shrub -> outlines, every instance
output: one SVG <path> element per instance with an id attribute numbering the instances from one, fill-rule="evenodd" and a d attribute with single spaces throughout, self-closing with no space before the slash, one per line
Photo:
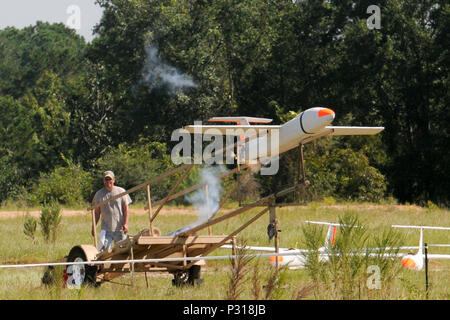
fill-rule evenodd
<path id="1" fill-rule="evenodd" d="M 23 227 L 24 227 L 23 231 L 25 235 L 33 240 L 34 240 L 37 227 L 37 220 L 28 214 L 27 214 L 25 218 L 25 221 Z"/>
<path id="2" fill-rule="evenodd" d="M 339 199 L 348 200 L 376 202 L 380 201 L 384 198 L 386 190 L 386 179 L 377 169 L 369 165 L 368 158 L 361 152 L 356 152 L 350 149 L 333 149 L 322 155 L 315 155 L 310 159 L 306 168 L 308 172 L 307 176 L 311 183 L 307 190 L 313 193 L 313 197 L 322 196 L 320 197 L 329 196 Z"/>
<path id="3" fill-rule="evenodd" d="M 46 242 L 51 240 L 54 244 L 55 243 L 57 235 L 58 228 L 60 224 L 61 220 L 60 212 L 60 208 L 57 204 L 53 204 L 44 206 L 41 211 L 40 222 L 41 231 Z"/>
<path id="4" fill-rule="evenodd" d="M 343 226 L 339 227 L 337 236 L 334 245 L 322 249 L 326 255 L 321 257 L 319 251 L 323 244 L 323 231 L 318 226 L 303 226 L 303 233 L 306 247 L 309 251 L 306 255 L 306 261 L 305 268 L 312 282 L 319 285 L 315 290 L 316 298 L 321 293 L 317 290 L 323 289 L 322 294 L 326 294 L 327 298 L 338 299 L 366 299 L 375 294 L 384 297 L 390 293 L 391 286 L 400 269 L 398 261 L 394 259 L 397 255 L 403 239 L 394 231 L 390 230 L 383 232 L 380 237 L 371 232 L 354 216 L 350 214 L 346 214 L 338 220 Z M 375 293 L 367 283 L 369 279 L 367 271 L 373 268 L 379 269 L 380 285 Z"/>
<path id="5" fill-rule="evenodd" d="M 248 255 L 245 248 L 246 242 L 244 241 L 241 245 L 236 248 L 235 256 L 237 256 L 235 260 L 229 259 L 232 265 L 232 269 L 229 278 L 229 282 L 227 290 L 227 300 L 238 300 L 244 288 L 243 284 L 248 280 L 247 275 L 251 270 L 249 265 L 252 260 L 252 256 Z"/>
<path id="6" fill-rule="evenodd" d="M 35 198 L 31 192 L 31 191 L 26 188 L 26 186 L 20 185 L 16 185 L 15 189 L 9 193 L 7 199 L 1 203 L 2 207 L 7 208 L 11 208 L 24 209 L 28 208 L 36 203 Z"/>
<path id="7" fill-rule="evenodd" d="M 433 210 L 439 210 L 439 206 L 434 203 L 430 200 L 427 201 L 427 206 L 428 210 L 432 211 Z"/>
<path id="8" fill-rule="evenodd" d="M 323 198 L 323 202 L 327 205 L 335 205 L 336 203 L 336 201 L 334 197 L 330 196 L 329 197 L 325 197 Z"/>
<path id="9" fill-rule="evenodd" d="M 92 192 L 92 178 L 90 174 L 82 169 L 80 166 L 69 162 L 66 167 L 58 167 L 48 174 L 41 174 L 41 175 L 36 185 L 34 186 L 32 191 L 34 202 L 41 204 L 44 204 L 54 202 L 71 206 L 90 201 L 89 198 Z"/>

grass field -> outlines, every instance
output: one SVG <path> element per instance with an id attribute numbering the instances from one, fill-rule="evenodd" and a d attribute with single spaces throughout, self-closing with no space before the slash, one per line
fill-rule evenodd
<path id="1" fill-rule="evenodd" d="M 230 261 L 226 260 L 207 261 L 207 266 L 202 269 L 203 284 L 197 287 L 173 287 L 171 283 L 172 275 L 165 273 L 153 273 L 149 275 L 148 288 L 143 274 L 135 274 L 133 280 L 129 275 L 116 279 L 114 283 L 104 283 L 98 288 L 87 287 L 76 290 L 65 289 L 58 286 L 46 287 L 40 283 L 44 268 L 0 269 L 0 299 L 85 299 L 108 300 L 113 299 L 192 300 L 227 299 L 232 270 Z M 374 234 L 381 233 L 393 224 L 404 224 L 450 226 L 450 211 L 436 208 L 431 209 L 411 206 L 364 204 L 338 204 L 312 203 L 306 206 L 277 209 L 277 216 L 281 224 L 280 247 L 305 247 L 301 228 L 305 220 L 314 220 L 335 222 L 345 214 L 352 214 Z M 26 210 L 20 209 L 25 213 L 15 217 L 3 218 L 0 212 L 0 264 L 33 263 L 59 261 L 76 244 L 92 244 L 93 240 L 90 234 L 91 218 L 88 213 L 71 216 L 63 216 L 55 244 L 45 242 L 38 227 L 34 241 L 26 237 L 23 232 Z M 265 259 L 253 259 L 247 266 L 248 271 L 239 288 L 239 299 L 265 299 L 269 288 L 273 289 L 267 297 L 271 299 L 293 299 L 298 290 L 305 289 L 300 296 L 305 299 L 332 299 L 336 296 L 324 289 L 318 293 L 306 289 L 309 285 L 314 284 L 305 270 L 283 270 L 276 285 L 271 286 L 270 282 L 273 269 Z M 419 271 L 401 270 L 394 280 L 389 290 L 371 290 L 365 299 L 425 299 L 425 272 Z M 442 261 L 440 265 L 430 265 L 429 278 L 431 284 L 428 299 L 450 299 L 450 261 Z M 156 226 L 165 234 L 196 220 L 196 214 L 192 208 L 187 207 L 182 209 L 171 207 L 161 213 L 156 220 Z M 269 243 L 266 232 L 269 219 L 266 214 L 238 235 L 238 241 L 244 241 L 250 245 L 273 245 L 273 240 Z M 225 221 L 213 227 L 213 234 L 226 234 L 231 232 L 258 212 L 258 208 L 242 215 Z M 148 216 L 141 213 L 142 206 L 131 207 L 130 234 L 135 234 L 148 227 Z M 446 231 L 426 230 L 425 235 L 425 243 L 449 243 L 450 233 Z M 419 239 L 419 232 L 415 230 L 401 230 L 405 237 L 404 245 L 417 246 Z M 430 253 L 450 253 L 448 248 L 431 248 Z M 209 255 L 227 255 L 229 250 L 219 249 Z M 258 268 L 258 277 L 254 277 L 256 265 Z M 206 229 L 199 234 L 207 234 Z"/>

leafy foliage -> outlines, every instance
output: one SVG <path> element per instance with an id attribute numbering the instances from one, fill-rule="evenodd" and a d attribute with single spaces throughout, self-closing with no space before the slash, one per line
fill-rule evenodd
<path id="1" fill-rule="evenodd" d="M 384 198 L 386 187 L 386 180 L 376 168 L 369 166 L 367 157 L 362 152 L 356 152 L 351 149 L 333 149 L 323 155 L 319 156 L 314 156 L 309 160 L 308 167 L 309 174 L 307 176 L 313 182 L 308 190 L 315 195 L 330 196 L 346 200 L 377 202 Z"/>
<path id="2" fill-rule="evenodd" d="M 45 241 L 50 241 L 54 243 L 56 242 L 58 228 L 61 222 L 60 208 L 58 204 L 53 203 L 49 205 L 46 204 L 41 210 L 41 214 L 39 224 L 40 222 L 41 231 Z"/>
<path id="3" fill-rule="evenodd" d="M 93 180 L 91 174 L 85 171 L 78 165 L 69 162 L 66 167 L 58 167 L 48 174 L 42 174 L 33 189 L 34 201 L 41 204 L 56 202 L 71 206 L 87 202 L 92 193 Z"/>
<path id="4" fill-rule="evenodd" d="M 167 153 L 166 145 L 162 143 L 153 142 L 143 139 L 140 143 L 132 144 L 122 143 L 116 148 L 111 148 L 104 156 L 99 158 L 97 162 L 98 173 L 95 186 L 100 189 L 102 186 L 103 171 L 112 170 L 116 176 L 116 185 L 129 189 L 161 174 L 174 167 Z M 174 176 L 150 187 L 152 200 L 159 199 L 166 195 L 170 189 L 172 181 L 173 184 L 178 175 Z M 130 195 L 134 201 L 147 201 L 145 189 Z"/>
<path id="5" fill-rule="evenodd" d="M 247 115 L 273 118 L 275 123 L 282 123 L 296 113 L 314 106 L 331 107 L 337 114 L 336 125 L 382 125 L 387 128 L 378 137 L 355 137 L 339 140 L 316 154 L 315 148 L 322 149 L 320 142 L 306 149 L 307 167 L 313 175 L 310 198 L 329 196 L 336 198 L 377 201 L 390 193 L 402 202 L 449 204 L 449 180 L 441 178 L 449 175 L 450 156 L 447 106 L 450 101 L 449 82 L 449 27 L 450 5 L 445 1 L 423 1 L 418 4 L 403 0 L 381 1 L 381 29 L 370 30 L 366 24 L 369 1 L 326 1 L 188 0 L 170 1 L 148 0 L 97 0 L 105 13 L 95 29 L 96 37 L 89 45 L 72 30 L 61 24 L 38 23 L 20 30 L 13 28 L 0 29 L 0 113 L 0 202 L 12 196 L 21 188 L 30 190 L 40 176 L 49 174 L 66 163 L 64 159 L 79 163 L 86 172 L 97 172 L 99 166 L 115 168 L 125 186 L 137 183 L 130 175 L 149 177 L 148 171 L 158 172 L 169 166 L 165 158 L 155 157 L 152 164 L 144 164 L 142 158 L 131 161 L 134 146 L 144 137 L 151 143 L 166 143 L 166 153 L 173 146 L 170 137 L 173 130 L 196 120 L 204 121 L 212 116 Z M 298 153 L 294 150 L 283 155 L 278 176 L 258 178 L 262 193 L 269 193 L 295 181 L 299 174 L 297 166 Z M 171 81 L 188 79 L 191 84 L 186 86 L 173 85 Z M 115 156 L 122 165 L 113 166 Z"/>
<path id="6" fill-rule="evenodd" d="M 322 247 L 324 235 L 323 230 L 317 226 L 305 225 L 302 229 L 307 250 L 305 267 L 311 280 L 318 285 L 315 289 L 315 295 L 326 294 L 328 299 L 367 299 L 376 291 L 381 297 L 390 290 L 392 284 L 401 268 L 397 260 L 393 259 L 398 253 L 403 240 L 398 233 L 391 230 L 385 231 L 379 236 L 373 234 L 354 214 L 346 213 L 338 219 L 341 225 L 338 229 L 335 242 L 327 247 Z M 372 267 L 379 271 L 379 282 L 372 287 L 369 276 Z"/>
<path id="7" fill-rule="evenodd" d="M 37 22 L 35 26 L 30 26 L 20 30 L 10 27 L 5 29 L 0 32 L 0 54 L 3 58 L 0 62 L 0 72 L 3 76 L 0 80 L 0 94 L 7 96 L 9 95 L 18 98 L 22 96 L 37 84 L 43 73 L 48 72 L 56 74 L 65 81 L 77 74 L 84 48 L 84 42 L 81 36 L 77 35 L 73 29 L 69 29 L 62 23 L 56 24 L 52 24 L 41 22 Z"/>
<path id="8" fill-rule="evenodd" d="M 24 234 L 32 240 L 34 240 L 35 236 L 35 233 L 37 229 L 37 220 L 28 214 L 27 214 L 25 218 L 25 221 L 23 226 L 23 230 Z"/>

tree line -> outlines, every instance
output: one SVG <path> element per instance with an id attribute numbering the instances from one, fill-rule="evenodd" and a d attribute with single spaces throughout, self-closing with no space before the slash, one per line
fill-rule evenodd
<path id="1" fill-rule="evenodd" d="M 322 106 L 333 108 L 337 115 L 333 125 L 385 126 L 383 133 L 373 137 L 346 137 L 321 140 L 306 146 L 305 153 L 307 174 L 311 182 L 310 197 L 332 196 L 345 199 L 377 201 L 392 195 L 400 202 L 449 204 L 450 155 L 447 107 L 450 101 L 449 78 L 449 53 L 450 5 L 445 1 L 427 1 L 413 2 L 404 0 L 376 1 L 381 13 L 380 29 L 369 28 L 367 9 L 374 1 L 208 0 L 97 0 L 105 13 L 94 30 L 96 38 L 90 43 L 62 24 L 39 23 L 22 29 L 7 27 L 0 32 L 0 201 L 23 199 L 44 202 L 54 198 L 63 203 L 72 203 L 67 194 L 89 201 L 98 184 L 99 171 L 115 168 L 125 187 L 134 185 L 172 166 L 169 157 L 174 142 L 170 141 L 172 131 L 185 125 L 214 116 L 243 115 L 272 118 L 279 125 L 307 108 Z M 298 176 L 296 150 L 282 156 L 279 175 L 271 177 L 256 177 L 262 194 L 277 190 Z"/>

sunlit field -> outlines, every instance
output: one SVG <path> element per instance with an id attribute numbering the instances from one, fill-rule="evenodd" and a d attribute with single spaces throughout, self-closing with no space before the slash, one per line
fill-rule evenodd
<path id="1" fill-rule="evenodd" d="M 142 273 L 128 274 L 115 280 L 111 283 L 103 283 L 99 288 L 85 287 L 78 289 L 68 289 L 61 286 L 45 286 L 40 282 L 45 268 L 0 269 L 0 299 L 94 299 L 119 300 L 123 299 L 182 300 L 189 299 L 194 300 L 229 299 L 230 278 L 232 273 L 230 260 L 211 260 L 203 267 L 201 276 L 204 281 L 200 286 L 173 287 L 171 282 L 173 275 L 166 273 L 149 273 L 147 280 Z M 280 238 L 280 246 L 303 248 L 305 242 L 301 228 L 305 220 L 336 222 L 345 214 L 352 214 L 373 233 L 381 233 L 393 224 L 427 225 L 432 226 L 450 226 L 449 210 L 424 208 L 413 206 L 362 204 L 337 204 L 313 203 L 306 206 L 278 208 L 277 213 L 281 228 Z M 26 237 L 23 231 L 26 210 L 24 214 L 13 218 L 0 218 L 0 264 L 44 263 L 60 261 L 75 244 L 92 244 L 93 240 L 90 234 L 91 217 L 88 213 L 75 216 L 63 216 L 56 243 L 45 243 L 38 227 L 34 241 Z M 308 286 L 314 285 L 309 274 L 304 270 L 282 270 L 277 283 L 273 288 L 269 285 L 274 268 L 269 265 L 268 258 L 252 259 L 246 267 L 247 271 L 240 285 L 238 299 L 332 299 L 333 295 L 323 291 L 319 295 L 312 290 L 307 290 Z M 372 289 L 364 299 L 425 299 L 425 272 L 402 269 L 394 280 L 389 290 Z M 429 264 L 429 288 L 428 299 L 450 299 L 450 261 L 438 261 L 440 264 Z M 165 234 L 197 220 L 196 212 L 190 207 L 168 207 L 157 217 L 155 225 Z M 244 242 L 250 245 L 273 246 L 274 240 L 269 242 L 267 234 L 268 214 L 266 214 L 238 235 L 238 242 Z M 258 208 L 213 226 L 213 234 L 229 234 L 259 212 L 263 208 Z M 142 206 L 131 206 L 130 235 L 136 234 L 149 226 L 147 215 L 142 213 Z M 449 243 L 450 231 L 425 230 L 424 237 L 426 243 L 435 244 Z M 415 246 L 419 244 L 419 230 L 401 230 L 400 233 L 405 236 L 404 245 Z M 430 253 L 450 253 L 450 248 L 430 248 Z M 230 250 L 218 249 L 209 256 L 231 254 Z M 301 295 L 296 294 L 300 289 L 305 289 Z M 207 230 L 202 230 L 199 234 L 207 234 Z M 225 208 L 228 212 L 234 208 Z"/>

